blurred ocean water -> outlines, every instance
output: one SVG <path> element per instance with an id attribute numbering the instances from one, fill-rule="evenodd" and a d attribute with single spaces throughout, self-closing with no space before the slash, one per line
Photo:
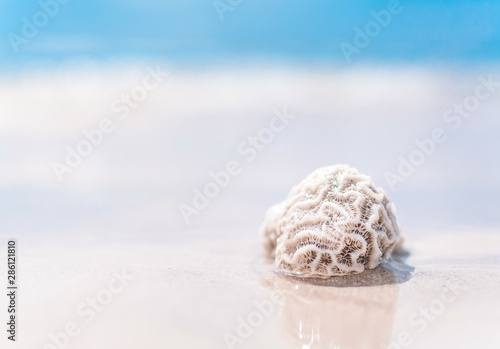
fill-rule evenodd
<path id="1" fill-rule="evenodd" d="M 144 238 L 173 240 L 189 238 L 235 238 L 255 236 L 267 208 L 284 197 L 289 189 L 317 167 L 339 163 L 347 163 L 372 176 L 376 184 L 385 189 L 398 210 L 398 222 L 403 230 L 482 228 L 498 228 L 498 198 L 500 194 L 499 128 L 500 70 L 494 66 L 478 67 L 466 72 L 413 67 L 338 69 L 309 69 L 298 67 L 234 67 L 230 69 L 185 70 L 150 62 L 133 65 L 104 67 L 94 64 L 39 70 L 29 68 L 22 76 L 3 80 L 0 86 L 0 152 L 1 230 L 19 236 L 57 237 L 83 241 Z M 225 170 L 230 162 L 237 162 L 240 171 L 200 210 L 186 222 L 179 207 L 183 204 L 192 207 L 197 191 L 203 192 L 206 184 L 215 181 L 209 174 Z M 109 132 L 94 136 L 98 144 L 79 148 L 85 154 L 74 168 L 66 163 L 68 153 L 77 152 L 80 143 L 101 125 L 107 119 Z M 277 109 L 296 116 L 279 132 L 266 133 Z M 421 159 L 415 151 L 425 152 L 415 142 L 426 143 L 439 128 L 444 142 L 429 146 L 430 152 Z M 489 95 L 474 102 L 478 87 L 485 78 L 494 82 Z M 54 169 L 54 161 L 67 167 L 60 181 Z M 411 158 L 415 165 L 412 171 L 398 169 Z M 154 69 L 169 73 L 162 76 L 150 75 Z M 390 185 L 389 172 L 401 179 Z M 487 95 L 488 87 L 481 87 L 479 92 Z"/>

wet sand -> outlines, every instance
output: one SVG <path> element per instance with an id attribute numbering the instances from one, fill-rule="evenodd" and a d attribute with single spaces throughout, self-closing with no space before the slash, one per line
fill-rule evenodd
<path id="1" fill-rule="evenodd" d="M 134 243 L 122 244 L 95 241 L 81 246 L 32 240 L 23 243 L 19 265 L 20 304 L 18 342 L 5 348 L 54 348 L 54 343 L 67 344 L 69 348 L 166 348 L 403 348 L 495 348 L 500 339 L 497 329 L 500 322 L 500 236 L 496 231 L 464 232 L 407 233 L 405 242 L 408 253 L 373 270 L 362 274 L 323 280 L 297 279 L 276 275 L 264 257 L 257 239 L 247 240 L 205 241 L 173 244 L 159 240 L 156 244 Z M 65 328 L 69 325 L 76 325 L 68 336 Z"/>

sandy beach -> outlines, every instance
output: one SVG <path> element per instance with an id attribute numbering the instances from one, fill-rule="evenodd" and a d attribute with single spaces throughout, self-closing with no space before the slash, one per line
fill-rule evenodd
<path id="1" fill-rule="evenodd" d="M 0 2 L 0 324 L 0 349 L 500 349 L 500 115 L 500 1 L 268 1 L 264 0 L 102 1 L 37 0 Z"/>
<path id="2" fill-rule="evenodd" d="M 82 246 L 59 245 L 42 241 L 23 243 L 20 264 L 20 340 L 7 348 L 50 348 L 58 342 L 71 348 L 134 348 L 145 346 L 152 348 L 176 347 L 186 348 L 446 348 L 494 348 L 499 338 L 495 329 L 500 322 L 500 297 L 497 291 L 500 286 L 500 242 L 497 231 L 453 232 L 435 232 L 424 234 L 407 233 L 405 261 L 390 261 L 379 267 L 361 274 L 322 280 L 304 280 L 276 275 L 263 255 L 257 239 L 249 240 L 198 242 L 179 244 L 134 242 L 125 244 L 93 243 Z"/>

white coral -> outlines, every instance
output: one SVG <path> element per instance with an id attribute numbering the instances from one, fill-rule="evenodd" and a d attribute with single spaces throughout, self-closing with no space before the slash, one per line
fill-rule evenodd
<path id="1" fill-rule="evenodd" d="M 363 272 L 366 268 L 371 269 L 376 267 L 383 257 L 387 255 L 399 239 L 399 233 L 395 218 L 395 209 L 382 189 L 374 187 L 370 177 L 359 174 L 357 170 L 345 165 L 339 165 L 320 168 L 313 172 L 291 190 L 286 199 L 281 203 L 270 208 L 267 213 L 265 221 L 261 229 L 265 247 L 269 254 L 275 257 L 276 270 L 288 274 L 303 277 L 324 277 Z"/>

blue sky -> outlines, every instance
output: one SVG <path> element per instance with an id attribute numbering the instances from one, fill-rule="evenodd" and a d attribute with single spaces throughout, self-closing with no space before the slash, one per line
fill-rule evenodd
<path id="1" fill-rule="evenodd" d="M 21 37 L 24 17 L 34 24 L 36 13 L 41 24 L 44 20 L 41 3 L 50 3 L 57 0 L 28 1 L 0 0 L 0 63 L 4 70 L 14 69 L 36 58 L 49 58 L 57 61 L 83 56 L 98 60 L 124 56 L 150 57 L 197 64 L 253 60 L 286 61 L 310 64 L 320 63 L 343 64 L 347 63 L 339 45 L 343 42 L 352 45 L 356 27 L 364 30 L 366 24 L 374 20 L 371 11 L 387 10 L 390 1 L 274 0 L 241 0 L 220 0 L 227 5 L 222 21 L 214 7 L 213 0 L 133 0 L 118 1 L 70 0 L 60 5 L 42 27 L 35 26 L 36 34 L 17 45 L 18 53 L 12 48 L 12 33 Z M 352 62 L 368 63 L 401 62 L 406 63 L 421 62 L 443 64 L 467 64 L 473 62 L 496 62 L 500 57 L 500 1 L 400 1 L 401 12 L 392 15 L 388 25 L 380 28 L 380 32 L 369 40 L 369 44 L 358 53 L 351 55 Z"/>

